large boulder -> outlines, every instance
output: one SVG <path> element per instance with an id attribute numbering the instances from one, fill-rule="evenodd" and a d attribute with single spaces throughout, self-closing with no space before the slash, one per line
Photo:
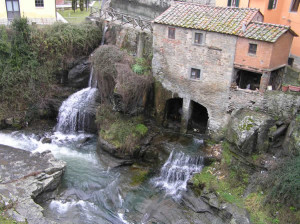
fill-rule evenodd
<path id="1" fill-rule="evenodd" d="M 0 145 L 0 203 L 0 207 L 4 206 L 7 215 L 20 222 L 25 222 L 31 224 L 47 224 L 55 223 L 43 217 L 43 208 L 34 201 L 41 197 L 47 199 L 44 195 L 50 195 L 49 192 L 53 192 L 58 186 L 66 166 L 65 162 L 56 160 L 50 152 L 48 151 L 41 153 L 33 153 L 23 150 L 2 145 Z"/>
<path id="2" fill-rule="evenodd" d="M 286 153 L 287 152 L 288 154 L 299 155 L 300 153 L 300 114 L 298 114 L 292 121 L 289 126 L 284 140 L 283 147 Z"/>
<path id="3" fill-rule="evenodd" d="M 235 146 L 238 150 L 244 154 L 248 155 L 257 152 L 262 152 L 267 150 L 269 146 L 268 136 L 270 127 L 274 124 L 274 122 L 271 117 L 266 114 L 259 112 L 248 110 L 240 110 L 233 114 L 229 122 L 226 135 L 226 139 Z"/>
<path id="4" fill-rule="evenodd" d="M 67 82 L 67 86 L 76 88 L 80 89 L 85 88 L 87 87 L 89 83 L 89 79 L 91 71 L 91 68 L 90 63 L 87 58 L 82 58 L 82 59 L 77 61 L 73 67 L 69 70 L 68 75 Z"/>

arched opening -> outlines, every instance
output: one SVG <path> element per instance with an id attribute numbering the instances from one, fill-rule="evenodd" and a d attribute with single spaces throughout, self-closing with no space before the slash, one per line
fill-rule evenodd
<path id="1" fill-rule="evenodd" d="M 198 103 L 191 101 L 191 116 L 189 120 L 189 124 L 188 129 L 193 131 L 195 132 L 202 133 L 202 134 L 206 132 L 208 121 L 209 118 L 207 109 L 203 106 Z"/>
<path id="2" fill-rule="evenodd" d="M 180 125 L 181 122 L 182 112 L 183 99 L 181 98 L 173 98 L 168 100 L 167 99 L 165 110 L 165 120 L 167 123 L 168 124 L 172 123 L 175 124 Z"/>

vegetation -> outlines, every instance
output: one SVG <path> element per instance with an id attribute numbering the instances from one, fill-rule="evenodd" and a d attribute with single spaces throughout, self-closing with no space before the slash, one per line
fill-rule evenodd
<path id="1" fill-rule="evenodd" d="M 130 117 L 121 114 L 117 112 L 113 112 L 111 106 L 106 104 L 102 104 L 98 109 L 97 114 L 97 118 L 96 122 L 98 123 L 101 128 L 100 134 L 99 132 L 100 137 L 114 145 L 115 147 L 120 149 L 123 153 L 131 153 L 135 149 L 139 147 L 139 140 L 143 137 L 148 133 L 148 129 L 143 123 L 142 125 L 143 119 L 141 116 L 135 117 Z"/>
<path id="2" fill-rule="evenodd" d="M 133 171 L 133 175 L 131 179 L 131 183 L 129 183 L 133 186 L 137 186 L 144 182 L 147 178 L 149 173 L 149 170 L 148 169 L 140 168 L 136 168 L 134 167 L 130 169 Z"/>
<path id="3" fill-rule="evenodd" d="M 67 67 L 76 57 L 87 55 L 99 44 L 101 37 L 99 28 L 90 24 L 83 26 L 79 26 L 67 24 L 55 24 L 51 26 L 42 27 L 32 26 L 28 25 L 26 17 L 13 21 L 10 28 L 0 27 L 0 103 L 0 118 L 10 111 L 25 111 L 32 107 L 38 103 L 42 104 L 49 95 L 52 84 L 56 83 L 56 74 Z"/>
<path id="4" fill-rule="evenodd" d="M 194 175 L 192 180 L 193 184 L 193 188 L 196 194 L 201 194 L 202 190 L 204 187 L 211 192 L 215 192 L 223 202 L 227 202 L 235 204 L 240 207 L 246 208 L 250 214 L 251 222 L 255 224 L 266 224 L 289 223 L 299 223 L 300 219 L 300 211 L 299 207 L 300 203 L 300 156 L 296 157 L 292 159 L 288 159 L 274 171 L 269 171 L 268 178 L 264 177 L 262 183 L 258 178 L 256 188 L 249 194 L 245 196 L 245 191 L 249 183 L 249 176 L 251 175 L 251 171 L 247 170 L 245 166 L 241 164 L 235 159 L 235 155 L 231 153 L 229 144 L 225 142 L 223 145 L 222 159 L 220 163 L 216 162 L 209 166 L 204 168 L 201 173 Z M 263 155 L 253 155 L 252 160 L 257 160 Z"/>
<path id="5" fill-rule="evenodd" d="M 89 10 L 87 11 L 85 10 L 81 11 L 80 9 L 76 9 L 75 11 L 71 9 L 65 9 L 63 10 L 59 10 L 59 12 L 69 23 L 74 24 L 81 24 L 85 22 L 87 16 L 88 17 L 90 15 L 90 11 Z"/>
<path id="6" fill-rule="evenodd" d="M 125 51 L 122 51 L 115 46 L 102 46 L 95 51 L 92 60 L 94 70 L 94 74 L 98 77 L 98 83 L 103 103 L 110 103 L 116 94 L 121 97 L 121 110 L 125 113 L 129 113 L 133 111 L 137 111 L 137 107 L 142 104 L 143 99 L 146 95 L 148 91 L 151 86 L 152 80 L 151 76 L 145 75 L 139 75 L 133 72 L 130 67 L 133 63 L 133 58 L 128 55 Z M 136 60 L 139 61 L 144 61 L 142 60 Z"/>

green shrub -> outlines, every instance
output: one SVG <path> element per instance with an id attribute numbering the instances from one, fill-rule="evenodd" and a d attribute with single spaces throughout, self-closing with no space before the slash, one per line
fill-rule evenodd
<path id="1" fill-rule="evenodd" d="M 144 136 L 148 131 L 148 128 L 143 124 L 138 124 L 137 126 L 136 124 L 135 130 L 140 136 Z"/>
<path id="2" fill-rule="evenodd" d="M 66 69 L 71 61 L 78 57 L 88 55 L 94 48 L 98 46 L 101 39 L 101 30 L 96 26 L 90 24 L 86 24 L 82 26 L 58 23 L 50 26 L 39 27 L 35 26 L 29 26 L 26 18 L 23 18 L 14 20 L 11 26 L 7 29 L 3 27 L 0 28 L 0 106 L 4 111 L 3 107 L 8 109 L 5 111 L 23 111 L 36 104 L 42 104 L 47 97 L 52 93 L 51 89 L 51 85 L 56 83 L 56 73 L 61 70 Z"/>
<path id="3" fill-rule="evenodd" d="M 269 200 L 274 201 L 278 200 L 286 205 L 295 207 L 299 209 L 300 207 L 300 156 L 299 156 L 292 159 L 277 169 L 271 177 L 272 179 L 273 177 L 273 185 L 274 185 L 269 196 Z"/>

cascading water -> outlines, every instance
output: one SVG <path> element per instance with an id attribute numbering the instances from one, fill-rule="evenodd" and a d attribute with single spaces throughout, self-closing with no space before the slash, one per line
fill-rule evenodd
<path id="1" fill-rule="evenodd" d="M 160 187 L 164 189 L 168 195 L 172 195 L 175 198 L 180 197 L 180 192 L 186 190 L 187 182 L 192 176 L 193 174 L 201 171 L 203 167 L 203 157 L 198 155 L 196 156 L 189 156 L 182 152 L 176 152 L 172 151 L 168 159 L 165 163 L 161 169 L 160 176 L 154 179 L 155 186 Z"/>
<path id="2" fill-rule="evenodd" d="M 66 133 L 89 130 L 92 122 L 92 120 L 95 116 L 96 100 L 98 96 L 98 90 L 95 85 L 97 85 L 93 79 L 93 68 L 90 74 L 89 83 L 89 87 L 81 90 L 71 95 L 68 99 L 64 101 L 59 110 L 58 121 L 56 128 L 56 131 Z"/>

